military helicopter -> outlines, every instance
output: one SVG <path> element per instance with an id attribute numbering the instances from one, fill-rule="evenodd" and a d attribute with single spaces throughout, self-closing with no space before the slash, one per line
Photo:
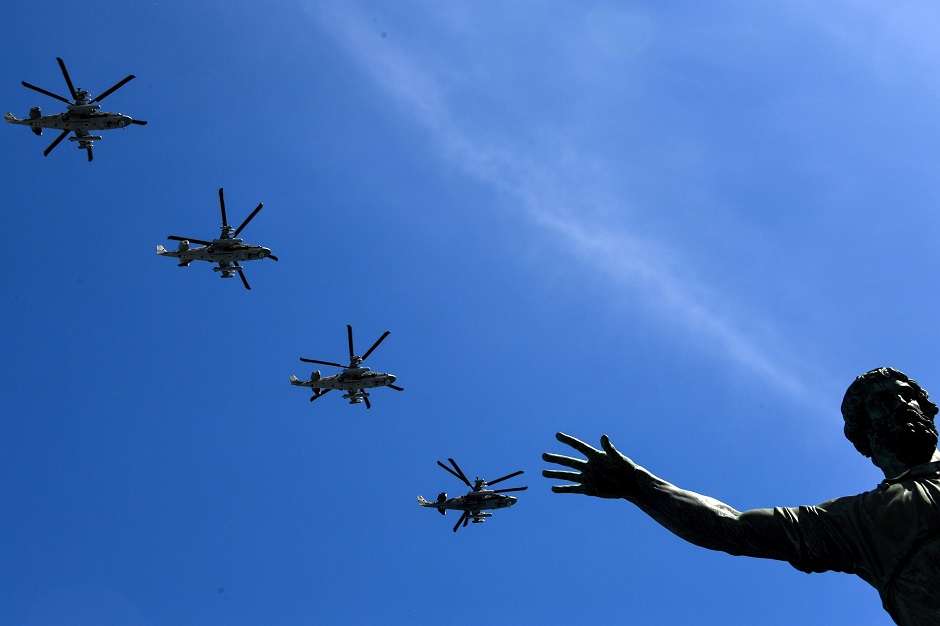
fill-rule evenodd
<path id="1" fill-rule="evenodd" d="M 76 136 L 70 137 L 70 141 L 78 142 L 78 149 L 86 149 L 89 162 L 93 160 L 92 143 L 103 138 L 89 132 L 125 127 L 131 124 L 146 125 L 145 121 L 137 120 L 119 113 L 99 112 L 100 107 L 97 103 L 134 78 L 136 75 L 129 75 L 96 97 L 89 99 L 90 93 L 83 89 L 74 87 L 63 60 L 56 58 L 60 67 L 74 102 L 70 101 L 66 98 L 23 81 L 23 86 L 68 104 L 68 112 L 43 116 L 39 106 L 31 107 L 28 118 L 21 119 L 8 112 L 5 116 L 5 120 L 10 123 L 30 126 L 35 135 L 41 135 L 43 128 L 61 129 L 62 133 L 47 147 L 43 154 L 47 156 L 70 132 L 74 132 Z"/>
<path id="2" fill-rule="evenodd" d="M 481 523 L 493 515 L 483 511 L 510 507 L 516 503 L 517 497 L 501 495 L 508 492 L 522 491 L 528 488 L 524 487 L 491 490 L 486 487 L 524 473 L 520 470 L 491 481 L 487 481 L 478 477 L 471 483 L 453 459 L 448 457 L 449 462 L 453 465 L 453 469 L 437 460 L 438 465 L 465 483 L 471 490 L 468 494 L 448 499 L 446 493 L 440 493 L 436 502 L 430 502 L 420 495 L 417 498 L 420 506 L 436 508 L 442 515 L 446 515 L 446 510 L 463 510 L 462 514 L 453 528 L 455 533 L 461 526 L 465 527 L 471 519 L 474 524 Z"/>
<path id="3" fill-rule="evenodd" d="M 367 409 L 371 407 L 369 395 L 364 389 L 386 386 L 398 391 L 403 391 L 402 387 L 394 385 L 396 378 L 393 374 L 374 372 L 360 365 L 391 332 L 386 330 L 380 337 L 362 356 L 356 356 L 354 349 L 352 325 L 347 325 L 350 364 L 346 367 L 338 363 L 304 358 L 299 359 L 304 362 L 344 368 L 340 374 L 322 377 L 319 370 L 312 372 L 310 380 L 302 381 L 292 374 L 290 378 L 290 385 L 313 388 L 313 396 L 309 399 L 312 402 L 333 389 L 338 389 L 346 391 L 342 398 L 348 399 L 350 404 L 365 402 Z"/>
<path id="4" fill-rule="evenodd" d="M 213 271 L 220 272 L 222 278 L 232 278 L 237 272 L 246 289 L 251 289 L 238 262 L 269 258 L 277 262 L 277 257 L 272 254 L 270 249 L 243 243 L 237 236 L 263 207 L 263 202 L 259 204 L 237 229 L 228 226 L 223 192 L 223 188 L 219 188 L 219 196 L 222 218 L 221 234 L 219 238 L 209 241 L 172 235 L 166 238 L 180 242 L 177 251 L 168 251 L 161 245 L 157 245 L 156 252 L 160 255 L 179 258 L 179 267 L 186 267 L 194 260 L 218 263 L 219 267 L 214 267 Z M 190 247 L 191 243 L 199 244 L 203 247 Z"/>

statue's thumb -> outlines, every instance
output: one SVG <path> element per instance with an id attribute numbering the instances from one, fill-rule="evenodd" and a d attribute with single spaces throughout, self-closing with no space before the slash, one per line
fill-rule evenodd
<path id="1" fill-rule="evenodd" d="M 601 444 L 606 453 L 610 456 L 614 457 L 614 460 L 619 460 L 623 457 L 610 441 L 609 437 L 606 434 L 601 436 Z"/>
<path id="2" fill-rule="evenodd" d="M 603 435 L 601 439 L 601 444 L 611 461 L 617 465 L 624 467 L 632 467 L 632 461 L 616 449 L 607 435 Z"/>

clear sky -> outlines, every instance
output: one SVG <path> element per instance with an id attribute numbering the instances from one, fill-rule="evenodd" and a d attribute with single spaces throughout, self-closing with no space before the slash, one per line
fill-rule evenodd
<path id="1" fill-rule="evenodd" d="M 103 103 L 150 124 L 105 132 L 91 164 L 69 141 L 42 157 L 55 133 L 3 125 L 3 337 L 0 364 L 0 624 L 139 624 L 386 623 L 889 624 L 875 591 L 851 575 L 800 573 L 785 563 L 732 557 L 686 545 L 627 503 L 551 494 L 540 453 L 566 451 L 552 436 L 561 430 L 595 444 L 604 432 L 632 459 L 669 481 L 744 508 L 809 504 L 874 488 L 881 474 L 843 438 L 839 402 L 854 376 L 880 365 L 896 366 L 939 395 L 937 287 L 940 168 L 940 10 L 934 2 L 578 2 L 494 1 L 90 2 L 6 10 L 0 32 L 2 107 L 22 118 L 32 105 L 56 113 L 61 103 L 21 87 L 21 79 L 60 94 L 67 91 L 54 57 L 64 57 L 75 84 L 97 94 L 131 72 L 138 76 Z M 281 258 L 245 264 L 251 292 L 197 262 L 184 269 L 153 251 L 170 234 L 212 239 L 219 232 L 218 187 L 236 224 L 261 200 L 266 206 L 242 235 Z M 405 392 L 376 389 L 370 411 L 332 394 L 313 403 L 287 380 L 311 372 L 297 357 L 343 361 L 349 323 L 363 351 L 386 329 L 392 332 L 365 364 L 396 375 Z M 529 485 L 516 506 L 454 535 L 456 517 L 417 507 L 416 495 L 460 494 L 463 486 L 434 463 L 449 456 L 470 475 L 491 478 L 522 469 L 508 486 Z"/>

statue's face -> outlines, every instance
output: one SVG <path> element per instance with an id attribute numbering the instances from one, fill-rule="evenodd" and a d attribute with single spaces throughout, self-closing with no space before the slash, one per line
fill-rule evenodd
<path id="1" fill-rule="evenodd" d="M 935 450 L 934 446 L 917 435 L 913 425 L 927 419 L 916 399 L 918 394 L 908 383 L 898 380 L 886 380 L 872 384 L 865 397 L 865 404 L 870 422 L 868 435 L 874 459 L 877 465 L 879 459 L 893 458 L 910 465 L 926 462 Z"/>

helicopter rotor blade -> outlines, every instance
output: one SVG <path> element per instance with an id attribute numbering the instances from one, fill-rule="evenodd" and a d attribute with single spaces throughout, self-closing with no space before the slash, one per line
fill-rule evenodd
<path id="1" fill-rule="evenodd" d="M 351 325 L 347 325 L 348 345 L 349 351 L 349 355 L 351 362 L 355 356 L 354 352 L 353 333 Z"/>
<path id="2" fill-rule="evenodd" d="M 223 227 L 227 226 L 227 219 L 224 200 L 223 188 L 219 188 L 219 196 L 221 211 L 222 219 L 222 223 Z"/>
<path id="3" fill-rule="evenodd" d="M 327 365 L 342 368 L 346 367 L 337 363 L 311 359 L 303 358 L 299 358 L 303 362 L 318 364 Z"/>
<path id="4" fill-rule="evenodd" d="M 493 490 L 493 493 L 504 493 L 509 492 L 522 491 L 527 490 L 527 485 L 526 487 L 508 488 L 496 490 Z"/>
<path id="5" fill-rule="evenodd" d="M 505 480 L 524 473 L 521 469 L 520 471 L 515 472 L 494 480 L 487 481 L 487 485 L 492 485 Z"/>
<path id="6" fill-rule="evenodd" d="M 466 525 L 466 521 L 469 516 L 469 511 L 464 511 L 453 528 L 453 532 L 457 532 L 457 531 L 462 524 Z"/>
<path id="7" fill-rule="evenodd" d="M 72 131 L 68 130 L 64 130 L 46 149 L 42 155 L 46 156 Z"/>
<path id="8" fill-rule="evenodd" d="M 317 394 L 316 392 L 310 399 L 310 402 L 312 402 L 332 390 L 330 389 L 320 390 Z"/>
<path id="9" fill-rule="evenodd" d="M 251 290 L 251 288 L 242 270 L 238 268 L 237 272 L 247 290 Z"/>
<path id="10" fill-rule="evenodd" d="M 69 76 L 69 71 L 65 67 L 65 61 L 56 56 L 55 60 L 59 62 L 59 67 L 62 71 L 62 75 L 65 76 L 65 84 L 69 86 L 69 93 L 72 94 L 72 99 L 78 100 L 78 94 L 75 90 L 75 85 L 72 84 L 72 80 Z"/>
<path id="11" fill-rule="evenodd" d="M 472 485 L 469 480 L 456 463 L 453 458 L 448 458 L 449 462 L 451 463 L 461 479 L 469 486 L 472 488 Z"/>
<path id="12" fill-rule="evenodd" d="M 362 360 L 365 360 L 375 349 L 390 333 L 390 331 L 385 331 L 382 335 L 362 357 Z"/>
<path id="13" fill-rule="evenodd" d="M 394 385 L 386 385 L 389 387 L 397 391 L 403 391 L 405 390 L 401 387 Z"/>
<path id="14" fill-rule="evenodd" d="M 365 402 L 367 409 L 371 409 L 371 404 L 368 397 L 364 395 L 363 394 L 363 398 Z M 365 393 L 363 388 L 362 390 L 361 388 L 360 392 Z"/>
<path id="15" fill-rule="evenodd" d="M 131 124 L 142 125 L 147 125 L 148 122 L 147 121 L 131 119 Z"/>
<path id="16" fill-rule="evenodd" d="M 61 96 L 46 90 L 33 85 L 24 81 L 20 81 L 22 85 L 28 88 L 63 102 L 70 105 L 74 103 L 73 102 Z"/>
<path id="17" fill-rule="evenodd" d="M 57 57 L 56 59 L 59 65 L 73 99 L 77 101 L 78 99 L 77 93 L 74 87 L 67 70 L 64 61 L 60 58 Z"/>
<path id="18" fill-rule="evenodd" d="M 244 228 L 257 214 L 261 210 L 263 206 L 263 202 L 257 206 L 254 210 L 234 232 L 232 236 L 233 238 L 238 236 L 238 235 Z"/>
<path id="19" fill-rule="evenodd" d="M 104 92 L 89 102 L 99 102 L 134 78 L 136 77 L 133 74 L 126 77 Z"/>
<path id="20" fill-rule="evenodd" d="M 210 245 L 213 243 L 209 241 L 192 238 L 171 235 L 166 237 L 167 239 L 177 241 L 188 241 L 191 243 L 196 243 L 202 245 Z"/>
<path id="21" fill-rule="evenodd" d="M 464 482 L 469 486 L 471 486 L 464 476 L 462 476 L 446 465 L 439 461 L 437 461 L 438 465 L 454 476 L 460 480 Z"/>
<path id="22" fill-rule="evenodd" d="M 93 147 L 89 146 L 86 149 L 87 153 L 88 161 L 89 162 L 93 161 L 93 153 L 92 148 Z"/>

